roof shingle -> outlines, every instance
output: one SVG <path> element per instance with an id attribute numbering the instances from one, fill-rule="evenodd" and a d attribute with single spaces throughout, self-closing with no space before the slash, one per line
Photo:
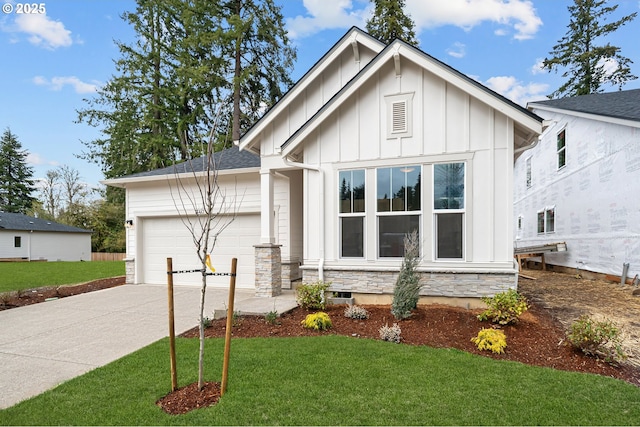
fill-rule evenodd
<path id="1" fill-rule="evenodd" d="M 528 106 L 535 109 L 538 106 L 555 108 L 578 112 L 598 115 L 621 119 L 636 121 L 640 121 L 640 89 L 593 94 L 549 100 L 532 102 Z"/>
<path id="2" fill-rule="evenodd" d="M 67 232 L 70 233 L 92 233 L 92 231 L 80 228 L 62 224 L 47 220 L 16 213 L 0 212 L 0 230 L 31 231 Z"/>

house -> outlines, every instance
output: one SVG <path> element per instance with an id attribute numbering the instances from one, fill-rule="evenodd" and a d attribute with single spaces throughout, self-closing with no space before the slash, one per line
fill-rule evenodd
<path id="1" fill-rule="evenodd" d="M 9 261 L 17 260 L 32 261 L 91 261 L 91 231 L 21 214 L 14 213 L 0 212 L 0 260 Z"/>
<path id="2" fill-rule="evenodd" d="M 238 255 L 241 271 L 237 286 L 255 288 L 258 295 L 276 295 L 299 276 L 307 283 L 319 280 L 332 283 L 330 290 L 355 296 L 357 303 L 389 302 L 402 259 L 404 234 L 417 230 L 420 235 L 422 295 L 466 304 L 518 285 L 513 257 L 512 209 L 514 152 L 535 142 L 542 131 L 542 119 L 418 49 L 398 40 L 386 46 L 358 28 L 352 28 L 297 82 L 295 86 L 236 142 L 238 148 L 223 152 L 219 177 L 226 190 L 241 190 L 244 198 L 235 219 L 211 257 L 225 265 L 230 257 Z M 169 189 L 177 176 L 168 169 L 105 181 L 127 189 L 127 215 L 134 225 L 128 236 L 129 279 L 133 282 L 166 282 L 166 257 L 181 258 L 180 265 L 199 265 L 191 254 L 193 245 L 179 221 Z M 236 166 L 236 157 L 253 155 L 255 160 Z M 197 283 L 198 277 L 179 279 Z"/>
<path id="3" fill-rule="evenodd" d="M 627 276 L 632 278 L 640 272 L 640 89 L 595 94 L 529 103 L 528 109 L 547 120 L 548 126 L 535 147 L 521 154 L 515 163 L 514 214 L 514 233 L 518 248 L 554 242 L 566 242 L 567 251 L 546 254 L 546 263 L 576 269 L 621 276 L 625 264 L 629 264 Z"/>

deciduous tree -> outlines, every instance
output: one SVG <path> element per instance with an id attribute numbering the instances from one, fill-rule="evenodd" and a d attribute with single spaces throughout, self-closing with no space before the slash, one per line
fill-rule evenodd
<path id="1" fill-rule="evenodd" d="M 636 17 L 637 11 L 612 22 L 606 22 L 607 16 L 617 9 L 619 5 L 608 5 L 605 0 L 574 0 L 574 4 L 568 7 L 571 16 L 567 32 L 558 42 L 543 63 L 543 69 L 552 70 L 564 69 L 562 76 L 568 80 L 551 94 L 550 98 L 581 95 L 602 92 L 604 84 L 610 84 L 621 88 L 626 82 L 638 78 L 631 73 L 630 65 L 633 61 L 621 55 L 621 48 L 606 42 L 606 36 L 632 20 Z"/>

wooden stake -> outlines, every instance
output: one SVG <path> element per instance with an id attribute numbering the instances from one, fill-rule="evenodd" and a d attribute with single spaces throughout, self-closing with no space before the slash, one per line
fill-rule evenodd
<path id="1" fill-rule="evenodd" d="M 229 294 L 229 302 L 228 306 L 226 327 L 225 342 L 223 361 L 223 368 L 221 386 L 221 396 L 225 395 L 228 379 L 228 371 L 232 329 L 232 325 L 234 310 L 234 306 L 235 288 L 236 278 L 237 258 L 232 258 Z"/>
<path id="2" fill-rule="evenodd" d="M 170 349 L 171 380 L 171 390 L 172 392 L 176 390 L 178 386 L 177 375 L 176 362 L 175 339 L 174 310 L 173 276 L 172 258 L 167 258 L 167 270 L 168 292 L 169 329 Z"/>

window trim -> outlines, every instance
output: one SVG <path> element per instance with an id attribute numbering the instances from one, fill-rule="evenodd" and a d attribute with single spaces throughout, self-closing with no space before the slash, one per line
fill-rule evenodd
<path id="1" fill-rule="evenodd" d="M 22 246 L 22 236 L 14 236 L 14 248 L 21 248 Z"/>
<path id="2" fill-rule="evenodd" d="M 338 181 L 337 191 L 338 207 L 338 251 L 339 259 L 345 259 L 360 260 L 366 258 L 367 236 L 366 230 L 367 204 L 367 168 L 350 168 L 337 171 Z M 354 212 L 353 205 L 354 203 L 353 188 L 351 188 L 351 205 L 350 212 L 340 212 L 341 201 L 341 185 L 340 174 L 344 172 L 352 172 L 351 179 L 353 183 L 353 172 L 361 170 L 364 174 L 364 210 L 361 212 Z M 355 257 L 353 256 L 343 256 L 343 224 L 342 218 L 353 218 L 358 217 L 362 218 L 362 256 Z"/>
<path id="3" fill-rule="evenodd" d="M 468 203 L 467 190 L 468 192 L 468 165 L 467 161 L 450 161 L 448 162 L 438 162 L 432 164 L 432 194 L 431 207 L 433 214 L 433 262 L 466 262 L 466 226 Z M 464 165 L 463 190 L 463 208 L 448 209 L 436 208 L 435 203 L 436 192 L 435 189 L 436 181 L 435 177 L 436 165 L 451 164 L 460 163 Z M 442 258 L 438 257 L 438 220 L 437 216 L 443 214 L 462 214 L 462 227 L 461 258 Z"/>
<path id="4" fill-rule="evenodd" d="M 544 208 L 537 211 L 536 216 L 536 226 L 538 235 L 551 234 L 555 233 L 555 217 L 556 211 L 555 213 L 556 206 L 554 205 L 552 206 L 548 206 Z M 549 216 L 550 211 L 553 215 L 553 230 L 548 230 Z M 542 224 L 540 216 L 542 213 Z M 542 232 L 541 229 L 541 224 L 542 226 Z"/>
<path id="5" fill-rule="evenodd" d="M 566 135 L 566 127 L 562 128 L 556 135 L 556 150 L 557 170 L 560 170 L 566 167 L 567 162 L 566 149 L 567 142 Z M 558 146 L 560 139 L 560 135 L 562 135 L 562 139 L 563 143 L 562 147 L 560 149 Z M 563 163 L 564 164 L 560 165 L 560 156 L 562 152 L 563 158 Z"/>

